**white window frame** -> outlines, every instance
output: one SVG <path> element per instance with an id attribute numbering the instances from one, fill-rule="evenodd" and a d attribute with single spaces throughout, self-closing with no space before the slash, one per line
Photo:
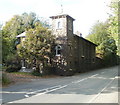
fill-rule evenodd
<path id="1" fill-rule="evenodd" d="M 56 56 L 60 56 L 61 54 L 58 53 L 59 49 L 61 52 L 62 48 L 60 45 L 57 45 L 55 48 L 56 52 Z"/>
<path id="2" fill-rule="evenodd" d="M 57 27 L 59 30 L 60 28 L 61 22 L 59 21 L 58 20 Z"/>

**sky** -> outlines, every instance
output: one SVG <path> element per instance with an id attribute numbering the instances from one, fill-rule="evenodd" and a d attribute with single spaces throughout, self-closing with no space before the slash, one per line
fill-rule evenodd
<path id="1" fill-rule="evenodd" d="M 44 17 L 44 18 L 49 20 L 49 17 L 52 16 L 59 14 L 63 8 L 63 14 L 67 14 L 74 18 L 75 19 L 74 24 L 74 33 L 77 31 L 81 32 L 83 36 L 84 37 L 88 35 L 92 26 L 99 20 L 100 21 L 104 22 L 108 17 L 109 10 L 108 5 L 109 5 L 111 0 L 0 0 L 0 23 L 5 24 L 5 22 L 9 21 L 13 16 L 17 14 L 20 15 L 25 12 L 30 13 L 30 12 L 34 12 L 36 13 L 38 17 Z M 62 7 L 61 9 L 61 5 L 62 3 Z"/>

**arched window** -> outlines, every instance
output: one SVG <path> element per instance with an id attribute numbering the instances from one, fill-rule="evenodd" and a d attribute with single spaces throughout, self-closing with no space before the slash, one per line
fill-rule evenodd
<path id="1" fill-rule="evenodd" d="M 55 48 L 56 52 L 56 56 L 60 56 L 61 54 L 62 47 L 59 45 L 58 44 Z"/>

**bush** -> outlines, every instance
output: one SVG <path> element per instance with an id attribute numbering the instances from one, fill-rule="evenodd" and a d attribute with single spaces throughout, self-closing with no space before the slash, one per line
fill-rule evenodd
<path id="1" fill-rule="evenodd" d="M 45 66 L 43 70 L 41 74 L 39 70 L 39 73 L 38 71 L 34 71 L 33 70 L 32 75 L 36 76 L 40 76 L 51 75 L 55 74 L 55 69 L 54 68 L 50 66 L 46 66 L 46 68 Z"/>
<path id="2" fill-rule="evenodd" d="M 10 79 L 7 77 L 5 73 L 3 73 L 2 76 L 2 85 L 7 85 L 11 83 Z"/>
<path id="3" fill-rule="evenodd" d="M 8 73 L 13 72 L 18 72 L 21 68 L 21 66 L 15 65 L 11 65 L 7 67 L 6 72 L 10 72 Z"/>
<path id="4" fill-rule="evenodd" d="M 104 56 L 103 61 L 104 66 L 113 66 L 118 64 L 118 57 L 114 54 L 111 54 Z"/>
<path id="5" fill-rule="evenodd" d="M 15 54 L 13 55 L 11 55 L 8 57 L 7 58 L 3 63 L 5 67 L 5 69 L 4 67 L 5 71 L 10 72 L 18 72 L 21 68 L 21 60 L 19 56 Z"/>
<path id="6" fill-rule="evenodd" d="M 50 66 L 46 66 L 45 68 L 44 66 L 43 75 L 50 75 L 55 74 L 55 69 L 54 68 Z"/>
<path id="7" fill-rule="evenodd" d="M 33 70 L 32 75 L 37 76 L 42 76 L 39 72 L 35 71 L 34 72 Z"/>

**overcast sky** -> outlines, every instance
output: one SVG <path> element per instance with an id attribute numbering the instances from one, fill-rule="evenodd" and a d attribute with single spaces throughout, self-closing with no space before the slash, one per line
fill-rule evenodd
<path id="1" fill-rule="evenodd" d="M 61 11 L 61 3 L 63 6 L 63 13 L 69 15 L 75 19 L 74 24 L 74 32 L 79 31 L 85 36 L 89 33 L 90 29 L 97 20 L 101 21 L 105 21 L 108 17 L 107 12 L 108 14 L 109 10 L 108 6 L 111 0 L 0 0 L 0 23 L 4 23 L 10 19 L 13 15 L 20 14 L 20 15 L 25 12 L 30 13 L 30 12 L 34 12 L 40 17 L 44 17 L 48 19 L 49 19 L 49 17 L 60 13 Z"/>

